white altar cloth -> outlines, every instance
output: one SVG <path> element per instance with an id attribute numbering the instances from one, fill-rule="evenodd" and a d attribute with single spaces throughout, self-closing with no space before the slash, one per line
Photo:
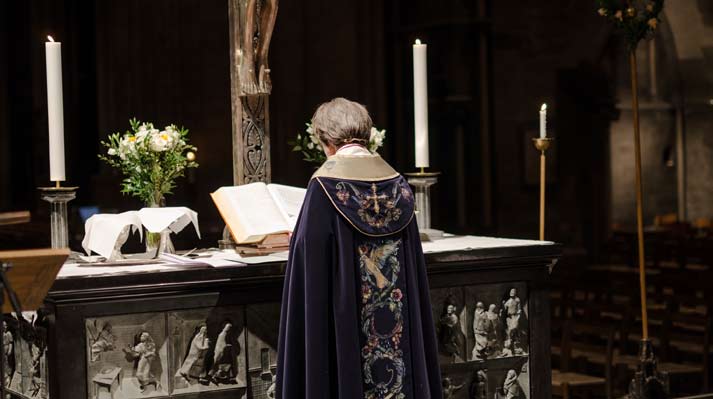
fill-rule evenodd
<path id="1" fill-rule="evenodd" d="M 59 272 L 57 279 L 95 276 L 158 272 L 181 270 L 196 267 L 210 267 L 215 268 L 241 266 L 252 264 L 283 262 L 287 260 L 287 253 L 283 252 L 266 256 L 250 257 L 245 258 L 237 254 L 214 250 L 208 253 L 211 257 L 202 257 L 191 259 L 174 255 L 163 255 L 160 259 L 142 264 L 134 263 L 130 265 L 99 265 L 71 263 L 66 263 Z M 489 237 L 469 236 L 456 236 L 447 234 L 441 239 L 434 241 L 421 243 L 425 254 L 433 253 L 494 248 L 542 245 L 553 245 L 553 242 Z"/>

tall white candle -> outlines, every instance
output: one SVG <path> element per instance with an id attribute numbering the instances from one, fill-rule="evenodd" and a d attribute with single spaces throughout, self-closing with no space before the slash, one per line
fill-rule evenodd
<path id="1" fill-rule="evenodd" d="M 45 43 L 46 55 L 47 91 L 48 115 L 49 141 L 50 180 L 56 182 L 65 181 L 64 138 L 63 103 L 62 80 L 61 51 L 61 42 L 55 42 L 51 36 L 47 36 L 49 41 Z"/>
<path id="2" fill-rule="evenodd" d="M 414 92 L 414 114 L 415 136 L 415 163 L 417 168 L 425 168 L 429 167 L 428 119 L 428 100 L 427 77 L 427 46 L 417 39 L 413 47 Z"/>
<path id="3" fill-rule="evenodd" d="M 547 110 L 546 112 L 547 107 L 546 103 L 543 103 L 541 107 L 539 115 L 540 115 L 540 138 L 542 139 L 546 138 L 546 118 Z"/>

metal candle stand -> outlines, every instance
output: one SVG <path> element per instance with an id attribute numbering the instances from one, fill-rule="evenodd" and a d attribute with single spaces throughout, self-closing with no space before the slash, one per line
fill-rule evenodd
<path id="1" fill-rule="evenodd" d="M 68 226 L 67 203 L 76 197 L 77 187 L 62 187 L 58 185 L 55 187 L 39 187 L 41 199 L 45 200 L 51 204 L 51 214 L 50 218 L 51 224 L 51 248 L 69 248 L 68 233 Z"/>
<path id="2" fill-rule="evenodd" d="M 534 138 L 533 141 L 535 147 L 540 153 L 540 189 L 539 224 L 539 240 L 544 241 L 545 239 L 545 203 L 546 181 L 546 152 L 549 148 L 553 139 L 549 138 Z"/>
<path id="3" fill-rule="evenodd" d="M 670 397 L 668 375 L 657 370 L 657 363 L 649 337 L 648 326 L 646 269 L 644 237 L 642 171 L 639 114 L 636 50 L 630 50 L 629 54 L 632 94 L 632 105 L 634 129 L 635 175 L 638 254 L 642 332 L 639 350 L 639 362 L 636 373 L 629 386 L 629 399 L 664 399 Z"/>
<path id="4" fill-rule="evenodd" d="M 430 240 L 444 236 L 442 231 L 431 228 L 431 202 L 430 187 L 437 183 L 437 178 L 441 172 L 425 172 L 422 168 L 420 172 L 412 173 L 407 173 L 408 183 L 414 187 L 414 191 L 416 211 L 416 219 L 421 235 Z"/>

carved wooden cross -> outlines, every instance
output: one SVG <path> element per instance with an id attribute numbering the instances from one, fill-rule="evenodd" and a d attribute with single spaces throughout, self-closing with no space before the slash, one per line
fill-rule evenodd
<path id="1" fill-rule="evenodd" d="M 259 181 L 270 183 L 271 177 L 270 143 L 269 130 L 269 96 L 271 89 L 268 62 L 268 52 L 276 17 L 278 0 L 229 0 L 229 25 L 232 133 L 233 185 L 240 185 Z M 236 247 L 226 226 L 223 233 L 223 239 L 218 242 L 221 249 Z"/>
<path id="2" fill-rule="evenodd" d="M 269 97 L 271 86 L 269 74 L 270 70 L 267 62 L 268 52 L 276 17 L 278 0 L 229 0 L 230 67 L 231 85 L 233 160 L 233 178 L 235 186 L 258 181 L 270 182 L 271 178 L 269 123 Z"/>

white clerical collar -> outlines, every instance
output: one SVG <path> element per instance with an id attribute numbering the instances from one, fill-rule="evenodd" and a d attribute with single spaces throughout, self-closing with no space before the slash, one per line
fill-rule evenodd
<path id="1" fill-rule="evenodd" d="M 357 144 L 346 144 L 338 149 L 335 154 L 336 155 L 359 156 L 371 156 L 373 155 L 368 149 L 361 145 Z"/>

